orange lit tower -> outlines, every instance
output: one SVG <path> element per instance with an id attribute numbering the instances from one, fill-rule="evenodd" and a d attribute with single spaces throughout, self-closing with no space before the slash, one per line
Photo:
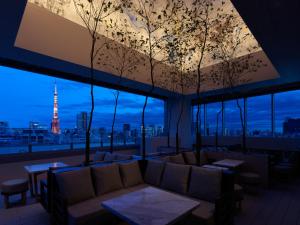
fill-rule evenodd
<path id="1" fill-rule="evenodd" d="M 51 130 L 53 134 L 60 134 L 60 127 L 58 115 L 58 95 L 56 83 L 55 81 L 54 92 L 54 99 L 53 116 L 51 126 Z"/>

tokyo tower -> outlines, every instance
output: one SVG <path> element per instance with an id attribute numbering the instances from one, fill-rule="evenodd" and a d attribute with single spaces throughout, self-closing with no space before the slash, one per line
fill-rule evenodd
<path id="1" fill-rule="evenodd" d="M 60 134 L 60 127 L 58 115 L 58 95 L 56 83 L 55 81 L 54 92 L 54 99 L 53 116 L 51 126 L 51 132 L 54 134 Z"/>

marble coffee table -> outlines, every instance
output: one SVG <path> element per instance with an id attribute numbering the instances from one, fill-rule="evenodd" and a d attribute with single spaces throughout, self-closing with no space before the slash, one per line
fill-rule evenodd
<path id="1" fill-rule="evenodd" d="M 241 160 L 228 159 L 224 159 L 213 163 L 213 165 L 218 166 L 234 169 L 238 168 L 240 166 L 245 162 Z"/>
<path id="2" fill-rule="evenodd" d="M 165 225 L 172 224 L 176 222 L 185 216 L 198 206 L 200 203 L 180 195 L 168 192 L 157 188 L 151 187 L 146 187 L 146 188 L 133 192 L 102 202 L 102 206 L 109 211 L 124 220 L 130 224 L 135 225 Z"/>

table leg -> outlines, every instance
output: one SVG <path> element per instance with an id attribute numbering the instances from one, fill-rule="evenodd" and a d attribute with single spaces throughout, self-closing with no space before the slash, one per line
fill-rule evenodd
<path id="1" fill-rule="evenodd" d="M 30 173 L 28 173 L 29 182 L 29 186 L 31 195 L 31 197 L 34 197 L 33 185 L 32 174 Z"/>

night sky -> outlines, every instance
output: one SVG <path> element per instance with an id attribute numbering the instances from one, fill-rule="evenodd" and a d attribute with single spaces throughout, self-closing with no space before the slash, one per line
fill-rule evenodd
<path id="1" fill-rule="evenodd" d="M 66 80 L 14 69 L 5 67 L 0 67 L 0 85 L 1 83 L 0 93 L 2 101 L 0 111 L 0 121 L 8 121 L 11 128 L 23 128 L 29 126 L 29 121 L 35 121 L 50 127 L 53 111 L 53 98 L 54 84 L 56 80 L 58 91 L 59 116 L 62 129 L 67 128 L 74 128 L 76 125 L 76 114 L 82 111 L 90 112 L 90 86 L 82 83 Z M 116 129 L 122 129 L 123 123 L 130 123 L 132 128 L 138 128 L 140 125 L 142 108 L 145 97 L 129 93 L 121 92 L 119 100 L 118 112 L 116 122 Z M 114 103 L 114 91 L 110 89 L 99 87 L 95 87 L 95 110 L 93 122 L 93 128 L 105 127 L 107 128 L 111 126 Z M 151 125 L 163 125 L 163 118 L 164 102 L 161 100 L 150 98 L 148 103 L 146 115 L 146 124 Z"/>

